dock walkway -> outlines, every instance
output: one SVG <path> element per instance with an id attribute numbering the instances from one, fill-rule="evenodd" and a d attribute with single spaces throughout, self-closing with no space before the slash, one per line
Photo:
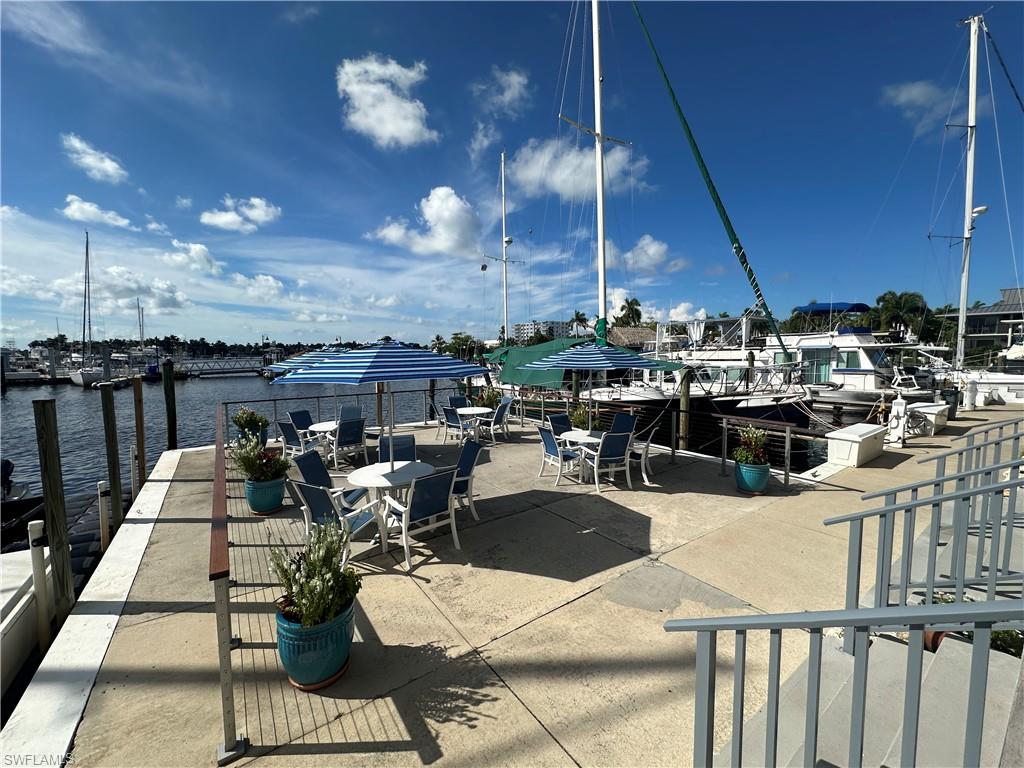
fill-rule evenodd
<path id="1" fill-rule="evenodd" d="M 350 670 L 337 684 L 315 695 L 291 689 L 278 661 L 274 629 L 276 588 L 266 566 L 269 543 L 302 541 L 302 516 L 292 507 L 265 519 L 248 513 L 237 478 L 228 477 L 234 631 L 243 641 L 233 656 L 239 729 L 252 744 L 237 765 L 678 765 L 691 760 L 694 638 L 664 633 L 665 619 L 746 613 L 842 608 L 848 526 L 823 527 L 826 518 L 867 507 L 860 494 L 930 477 L 934 466 L 915 459 L 949 448 L 952 436 L 1016 414 L 1003 407 L 963 414 L 941 436 L 912 439 L 906 449 L 889 451 L 867 468 L 845 470 L 815 485 L 773 486 L 771 496 L 743 497 L 713 460 L 657 455 L 652 487 L 605 491 L 537 475 L 539 447 L 535 428 L 513 428 L 513 440 L 485 450 L 476 472 L 478 523 L 467 512 L 459 515 L 461 552 L 446 533 L 415 546 L 412 573 L 406 572 L 400 547 L 358 561 L 364 576 Z M 75 737 L 71 759 L 80 766 L 213 766 L 216 746 L 222 739 L 212 589 L 207 577 L 213 468 L 213 450 L 182 452 Z M 751 636 L 748 651 L 748 717 L 762 705 L 767 668 L 766 639 Z M 458 449 L 435 443 L 433 429 L 416 431 L 420 459 L 439 466 L 454 463 Z M 805 655 L 805 642 L 784 644 L 782 679 L 797 668 Z M 873 554 L 874 526 L 867 526 L 864 551 Z"/>

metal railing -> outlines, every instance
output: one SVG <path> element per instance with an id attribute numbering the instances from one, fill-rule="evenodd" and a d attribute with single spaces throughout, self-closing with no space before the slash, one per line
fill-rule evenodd
<path id="1" fill-rule="evenodd" d="M 232 670 L 231 651 L 240 646 L 240 638 L 232 637 L 229 591 L 231 585 L 227 503 L 225 437 L 227 420 L 220 411 L 215 411 L 216 435 L 209 568 L 209 580 L 213 583 L 218 655 L 222 721 L 224 739 L 218 748 L 217 765 L 225 765 L 241 757 L 247 750 L 248 740 L 238 735 L 236 724 Z"/>
<path id="2" fill-rule="evenodd" d="M 919 464 L 936 461 L 935 477 L 938 479 L 947 476 L 947 466 L 950 460 L 955 461 L 956 473 L 968 471 L 973 468 L 990 466 L 1001 462 L 1005 453 L 1007 458 L 1021 457 L 1021 440 L 1024 436 L 1024 431 L 1015 431 L 1010 434 L 1003 434 L 1002 428 L 996 427 L 1001 434 L 994 438 L 988 438 L 980 442 L 974 442 L 968 433 L 968 445 L 918 460 Z"/>
<path id="3" fill-rule="evenodd" d="M 790 484 L 790 480 L 792 457 L 792 443 L 793 439 L 810 440 L 823 440 L 822 435 L 815 435 L 806 430 L 802 430 L 794 423 L 775 421 L 731 415 L 711 414 L 715 418 L 721 420 L 721 456 L 720 475 L 725 476 L 729 474 L 727 470 L 729 447 L 729 430 L 731 425 L 738 429 L 747 426 L 753 426 L 766 430 L 769 440 L 773 436 L 783 438 L 783 458 L 784 486 L 788 488 Z"/>
<path id="4" fill-rule="evenodd" d="M 853 636 L 854 660 L 848 765 L 855 768 L 863 763 L 868 679 L 869 635 L 870 631 L 899 631 L 908 633 L 901 743 L 901 765 L 916 765 L 925 631 L 969 631 L 973 633 L 966 716 L 962 722 L 965 734 L 963 766 L 980 765 L 992 629 L 1024 627 L 1024 600 L 848 610 L 666 621 L 664 628 L 667 632 L 697 632 L 694 740 L 694 766 L 712 766 L 714 746 L 717 641 L 719 632 L 735 632 L 735 652 L 733 680 L 732 765 L 742 765 L 747 634 L 751 631 L 769 631 L 769 648 L 765 751 L 761 765 L 774 766 L 778 760 L 781 652 L 784 629 L 807 631 L 809 647 L 803 749 L 803 765 L 813 766 L 817 764 L 818 747 L 823 629 L 844 627 Z"/>
<path id="5" fill-rule="evenodd" d="M 1014 418 L 988 424 L 970 431 L 964 434 L 952 438 L 951 442 L 967 441 L 968 446 L 974 445 L 979 436 L 984 441 L 989 440 L 993 432 L 998 432 L 998 437 L 1004 437 L 1006 429 L 1024 423 L 1024 416 Z"/>

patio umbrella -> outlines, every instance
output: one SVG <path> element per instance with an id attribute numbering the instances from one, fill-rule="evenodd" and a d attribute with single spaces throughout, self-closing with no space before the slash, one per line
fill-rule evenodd
<path id="1" fill-rule="evenodd" d="M 522 370 L 535 370 L 564 369 L 591 372 L 591 387 L 593 371 L 625 369 L 663 369 L 667 367 L 665 362 L 642 357 L 622 348 L 613 346 L 603 346 L 589 342 L 568 348 L 519 367 Z M 592 428 L 593 413 L 588 409 L 589 424 Z"/>
<path id="2" fill-rule="evenodd" d="M 483 374 L 486 369 L 457 359 L 396 342 L 383 342 L 356 349 L 328 360 L 313 363 L 309 366 L 295 370 L 275 380 L 273 384 L 303 383 L 342 384 L 355 385 L 373 383 L 386 383 L 390 403 L 388 432 L 389 440 L 393 436 L 394 420 L 394 402 L 389 383 L 396 381 L 445 378 L 460 379 Z M 394 451 L 390 450 L 391 471 L 394 470 Z"/>
<path id="3" fill-rule="evenodd" d="M 349 351 L 344 348 L 326 347 L 322 349 L 306 352 L 264 367 L 272 371 L 284 373 L 307 367 L 312 364 L 332 359 Z"/>

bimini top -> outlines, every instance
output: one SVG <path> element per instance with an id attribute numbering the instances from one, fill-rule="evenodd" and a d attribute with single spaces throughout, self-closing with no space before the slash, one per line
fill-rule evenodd
<path id="1" fill-rule="evenodd" d="M 855 313 L 861 313 L 870 311 L 870 307 L 863 303 L 837 302 L 829 303 L 813 303 L 803 306 L 795 307 L 793 312 L 803 314 L 832 314 Z"/>

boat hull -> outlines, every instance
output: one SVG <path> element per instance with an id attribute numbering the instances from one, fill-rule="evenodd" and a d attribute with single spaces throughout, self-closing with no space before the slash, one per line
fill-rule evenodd
<path id="1" fill-rule="evenodd" d="M 102 378 L 102 369 L 96 368 L 91 368 L 87 369 L 80 369 L 71 373 L 70 377 L 73 384 L 84 388 L 91 388 L 93 384 L 99 382 Z"/>

